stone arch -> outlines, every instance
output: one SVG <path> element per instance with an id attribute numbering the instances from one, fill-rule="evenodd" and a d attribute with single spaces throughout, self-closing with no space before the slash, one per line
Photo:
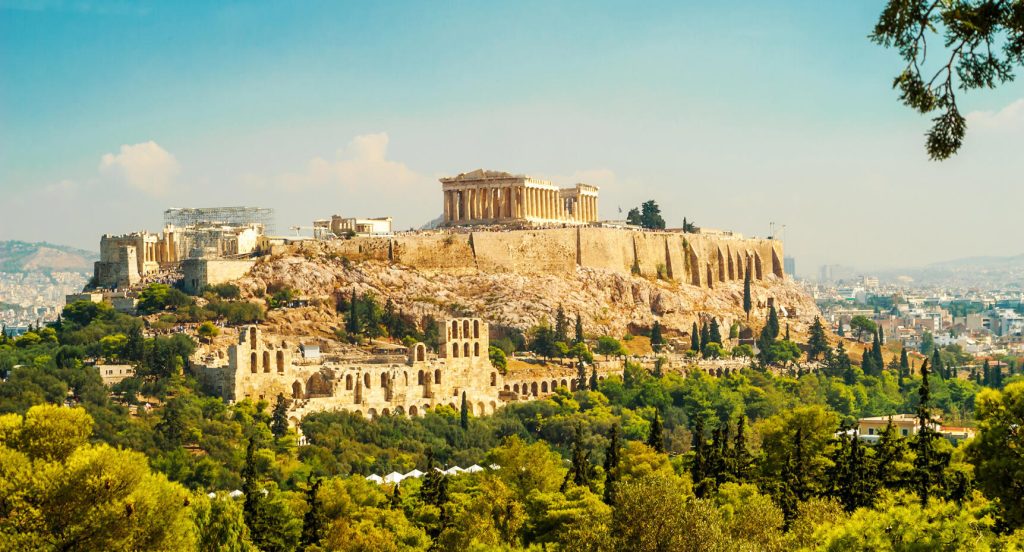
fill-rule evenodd
<path id="1" fill-rule="evenodd" d="M 250 348 L 254 350 L 257 346 L 257 331 L 255 327 L 249 327 L 249 334 Z"/>
<path id="2" fill-rule="evenodd" d="M 426 348 L 425 344 L 421 343 L 417 343 L 414 347 L 414 357 L 415 361 L 420 362 L 424 362 L 426 355 Z"/>
<path id="3" fill-rule="evenodd" d="M 459 326 L 457 321 L 453 320 L 451 324 L 451 338 L 456 339 L 459 337 Z"/>
<path id="4" fill-rule="evenodd" d="M 388 385 L 389 381 L 388 374 L 386 373 L 381 373 L 380 376 L 380 384 L 381 388 L 386 388 Z"/>
<path id="5" fill-rule="evenodd" d="M 459 344 L 457 343 L 453 343 L 452 348 L 452 354 L 453 358 L 458 358 L 459 356 Z"/>
<path id="6" fill-rule="evenodd" d="M 491 401 L 490 404 L 491 409 L 490 411 L 492 414 L 496 412 L 497 410 L 497 405 L 495 401 Z"/>
<path id="7" fill-rule="evenodd" d="M 440 369 L 435 369 L 434 374 L 434 383 L 437 384 L 441 384 L 441 373 Z"/>
<path id="8" fill-rule="evenodd" d="M 509 384 L 504 384 L 503 390 L 507 391 L 511 391 L 510 386 Z"/>
<path id="9" fill-rule="evenodd" d="M 577 390 L 577 381 L 576 379 L 572 379 L 569 383 L 569 388 L 572 392 Z"/>
<path id="10" fill-rule="evenodd" d="M 473 338 L 477 340 L 480 336 L 480 329 L 479 320 L 474 320 L 473 323 Z"/>
<path id="11" fill-rule="evenodd" d="M 257 352 L 252 352 L 250 356 L 251 373 L 257 374 L 258 370 Z"/>
<path id="12" fill-rule="evenodd" d="M 289 418 L 289 420 L 290 424 L 297 427 L 299 424 L 299 420 L 297 417 L 293 416 Z"/>
<path id="13" fill-rule="evenodd" d="M 469 357 L 470 355 L 470 348 L 469 343 L 464 343 L 464 357 Z"/>
<path id="14" fill-rule="evenodd" d="M 520 387 L 518 383 L 517 383 L 513 385 L 513 389 L 512 389 L 514 393 L 519 394 L 520 392 Z"/>
<path id="15" fill-rule="evenodd" d="M 424 372 L 423 370 L 419 370 L 417 374 L 417 385 L 423 385 L 425 384 L 424 377 Z"/>
<path id="16" fill-rule="evenodd" d="M 545 393 L 548 392 L 548 384 L 546 381 L 542 381 L 541 384 L 541 392 Z"/>
<path id="17" fill-rule="evenodd" d="M 464 320 L 463 322 L 462 335 L 467 338 L 471 335 L 470 330 L 470 325 L 469 320 Z"/>
<path id="18" fill-rule="evenodd" d="M 303 398 L 302 385 L 300 381 L 296 380 L 292 385 L 292 397 L 295 399 L 299 399 Z"/>
<path id="19" fill-rule="evenodd" d="M 377 412 L 375 408 L 370 408 L 367 413 L 369 418 L 372 420 L 377 418 Z"/>
<path id="20" fill-rule="evenodd" d="M 414 417 L 418 415 L 418 410 L 416 406 L 412 404 L 409 408 L 409 415 Z"/>
<path id="21" fill-rule="evenodd" d="M 308 380 L 306 386 L 306 391 L 307 395 L 328 395 L 332 394 L 331 384 L 319 373 L 314 373 Z"/>
<path id="22" fill-rule="evenodd" d="M 473 350 L 473 356 L 478 357 L 480 356 L 480 344 L 478 343 L 474 343 Z"/>
<path id="23" fill-rule="evenodd" d="M 558 382 L 557 380 L 552 380 L 551 382 L 550 389 L 553 393 L 558 387 Z"/>
<path id="24" fill-rule="evenodd" d="M 497 384 L 497 373 L 495 372 L 491 372 L 490 377 L 490 385 L 492 386 L 496 386 Z"/>
<path id="25" fill-rule="evenodd" d="M 722 370 L 723 369 L 720 368 L 716 369 L 715 374 L 717 377 L 721 377 L 722 375 Z"/>
<path id="26" fill-rule="evenodd" d="M 403 406 L 399 405 L 400 406 L 396 406 L 394 411 L 396 415 L 403 415 L 404 417 L 405 412 Z"/>
<path id="27" fill-rule="evenodd" d="M 607 378 L 604 376 L 599 376 L 598 379 L 598 381 L 603 381 Z"/>
<path id="28" fill-rule="evenodd" d="M 352 375 L 348 374 L 345 379 L 346 383 L 346 390 L 352 390 L 353 388 L 353 382 Z"/>
<path id="29" fill-rule="evenodd" d="M 477 405 L 478 415 L 481 416 L 486 415 L 487 413 L 485 409 L 485 404 L 482 402 L 478 402 Z"/>
<path id="30" fill-rule="evenodd" d="M 530 387 L 531 391 L 531 393 L 534 397 L 538 395 L 538 384 L 535 382 L 533 382 Z"/>
<path id="31" fill-rule="evenodd" d="M 369 373 L 365 373 L 363 378 L 363 382 L 364 386 L 366 389 L 370 389 L 371 385 L 370 379 L 370 375 Z"/>
<path id="32" fill-rule="evenodd" d="M 569 388 L 567 380 L 563 379 L 561 381 L 561 387 L 563 387 L 567 389 Z"/>
<path id="33" fill-rule="evenodd" d="M 281 349 L 276 352 L 276 367 L 278 373 L 284 373 L 284 353 Z"/>
<path id="34" fill-rule="evenodd" d="M 455 402 L 450 402 L 448 405 L 450 408 L 456 411 L 460 411 L 459 410 L 454 403 Z"/>
<path id="35" fill-rule="evenodd" d="M 270 373 L 270 355 L 269 351 L 263 351 L 263 373 Z"/>
<path id="36" fill-rule="evenodd" d="M 363 417 L 363 414 L 361 410 L 357 409 L 356 409 L 352 411 L 352 413 L 358 416 Z"/>
<path id="37" fill-rule="evenodd" d="M 381 416 L 389 416 L 390 414 L 390 412 L 388 408 L 384 408 L 381 412 Z"/>

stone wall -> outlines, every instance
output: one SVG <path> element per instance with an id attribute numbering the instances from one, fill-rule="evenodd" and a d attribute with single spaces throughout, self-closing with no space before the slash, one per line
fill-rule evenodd
<path id="1" fill-rule="evenodd" d="M 249 259 L 187 259 L 181 262 L 181 267 L 183 275 L 183 288 L 187 293 L 198 294 L 208 285 L 214 285 L 232 281 L 245 275 L 254 265 L 256 261 Z"/>
<path id="2" fill-rule="evenodd" d="M 625 274 L 636 273 L 644 277 L 665 279 L 702 287 L 713 287 L 716 282 L 743 280 L 745 272 L 750 267 L 752 279 L 763 280 L 772 275 L 783 279 L 782 243 L 776 240 L 746 239 L 724 236 L 641 231 L 615 228 L 581 227 L 542 229 L 405 235 L 392 238 L 368 237 L 328 243 L 328 247 L 336 254 L 355 259 L 387 260 L 421 270 L 438 270 L 458 274 L 497 273 L 546 274 L 563 275 L 572 273 L 577 266 L 607 270 Z"/>

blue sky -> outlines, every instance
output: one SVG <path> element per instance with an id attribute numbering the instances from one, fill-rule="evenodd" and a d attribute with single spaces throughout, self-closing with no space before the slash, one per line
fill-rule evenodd
<path id="1" fill-rule="evenodd" d="M 332 215 L 393 215 L 401 227 L 419 226 L 441 212 L 437 178 L 483 167 L 547 177 L 566 185 L 582 179 L 601 186 L 603 218 L 654 197 L 673 226 L 686 217 L 698 224 L 764 236 L 771 221 L 786 225 L 787 248 L 803 273 L 826 261 L 873 267 L 910 265 L 967 255 L 1021 253 L 1016 237 L 1022 158 L 1015 153 L 1024 142 L 1024 87 L 1019 82 L 964 97 L 963 110 L 972 113 L 967 145 L 956 159 L 940 164 L 927 161 L 921 141 L 928 122 L 898 104 L 888 84 L 901 65 L 895 54 L 866 40 L 882 1 L 692 2 L 183 2 L 164 3 L 0 1 L 0 232 L 0 239 L 46 240 L 97 249 L 99 233 L 159 228 L 161 211 L 168 206 L 257 204 L 277 207 L 279 229 Z"/>

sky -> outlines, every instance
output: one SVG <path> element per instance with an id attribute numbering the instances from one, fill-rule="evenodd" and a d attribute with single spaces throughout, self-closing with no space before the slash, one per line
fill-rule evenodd
<path id="1" fill-rule="evenodd" d="M 647 199 L 658 201 L 669 227 L 688 222 L 765 237 L 773 223 L 802 274 L 814 274 L 820 264 L 835 263 L 871 269 L 914 266 L 959 257 L 1024 253 L 1018 237 L 1024 196 L 1024 80 L 961 96 L 961 110 L 968 114 L 968 136 L 959 156 L 941 163 L 928 161 L 922 142 L 930 121 L 900 105 L 890 83 L 902 67 L 897 55 L 867 40 L 883 1 L 559 2 L 399 2 L 108 2 L 41 0 L 0 0 L 0 240 L 50 241 L 98 251 L 100 234 L 159 229 L 167 207 L 246 205 L 275 207 L 279 234 L 329 216 L 394 216 L 396 228 L 419 227 L 442 213 L 439 178 L 482 168 L 528 174 L 568 186 L 582 181 L 600 186 L 600 217 L 613 220 Z"/>

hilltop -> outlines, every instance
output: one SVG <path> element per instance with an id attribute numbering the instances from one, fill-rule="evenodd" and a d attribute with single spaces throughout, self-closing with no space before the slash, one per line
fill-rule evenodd
<path id="1" fill-rule="evenodd" d="M 97 253 L 61 245 L 42 242 L 0 241 L 0 272 L 49 272 L 54 271 L 77 272 L 92 272 L 94 263 L 100 257 Z"/>

